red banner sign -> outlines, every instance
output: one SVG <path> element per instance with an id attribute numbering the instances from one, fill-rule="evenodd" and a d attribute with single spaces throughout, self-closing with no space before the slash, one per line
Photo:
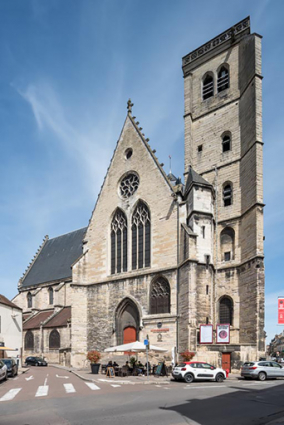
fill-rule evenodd
<path id="1" fill-rule="evenodd" d="M 279 297 L 278 300 L 278 323 L 279 325 L 284 324 L 284 297 Z"/>

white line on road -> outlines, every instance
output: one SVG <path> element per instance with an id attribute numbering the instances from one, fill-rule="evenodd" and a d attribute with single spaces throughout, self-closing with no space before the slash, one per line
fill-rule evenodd
<path id="1" fill-rule="evenodd" d="M 47 384 L 47 377 L 44 382 L 44 386 L 48 385 Z"/>
<path id="2" fill-rule="evenodd" d="M 67 376 L 60 376 L 56 374 L 57 379 L 58 378 L 69 379 L 69 377 Z"/>
<path id="3" fill-rule="evenodd" d="M 16 388 L 18 389 L 12 389 L 7 392 L 0 400 L 1 401 L 5 401 L 12 400 L 21 390 L 21 388 Z"/>
<path id="4" fill-rule="evenodd" d="M 27 378 L 24 379 L 27 381 L 34 379 L 32 375 Z"/>
<path id="5" fill-rule="evenodd" d="M 121 385 L 117 385 L 113 384 L 111 386 L 115 388 L 120 387 L 121 387 Z"/>
<path id="6" fill-rule="evenodd" d="M 184 389 L 203 389 L 218 388 L 226 388 L 223 386 L 218 385 L 214 386 L 193 386 L 187 385 L 189 386 L 184 387 Z"/>
<path id="7" fill-rule="evenodd" d="M 46 396 L 48 393 L 49 386 L 47 385 L 43 385 L 45 386 L 39 386 L 35 396 L 36 397 Z"/>
<path id="8" fill-rule="evenodd" d="M 93 383 L 87 382 L 84 383 L 92 390 L 100 390 L 100 387 L 99 387 Z"/>
<path id="9" fill-rule="evenodd" d="M 76 392 L 75 388 L 74 387 L 71 383 L 65 383 L 67 384 L 63 384 L 65 389 L 66 393 L 72 393 Z"/>

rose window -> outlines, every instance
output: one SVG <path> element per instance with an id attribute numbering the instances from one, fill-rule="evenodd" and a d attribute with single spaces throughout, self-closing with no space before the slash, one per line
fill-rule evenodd
<path id="1" fill-rule="evenodd" d="M 136 174 L 130 173 L 132 174 L 129 174 L 123 178 L 120 184 L 120 193 L 122 197 L 122 198 L 126 199 L 133 195 L 136 191 L 138 189 L 139 183 L 139 178 Z"/>

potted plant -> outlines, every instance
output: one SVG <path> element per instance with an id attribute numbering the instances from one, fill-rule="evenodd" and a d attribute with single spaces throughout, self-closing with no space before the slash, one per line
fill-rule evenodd
<path id="1" fill-rule="evenodd" d="M 92 374 L 98 374 L 100 366 L 100 363 L 98 363 L 101 358 L 101 353 L 95 350 L 92 350 L 87 353 L 87 359 L 90 361 Z"/>
<path id="2" fill-rule="evenodd" d="M 195 354 L 194 352 L 191 352 L 187 350 L 179 354 L 182 356 L 184 362 L 185 361 L 189 361 L 193 358 Z"/>

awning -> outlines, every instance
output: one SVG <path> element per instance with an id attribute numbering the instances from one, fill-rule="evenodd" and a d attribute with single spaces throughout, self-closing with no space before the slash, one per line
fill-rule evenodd
<path id="1" fill-rule="evenodd" d="M 17 349 L 6 347 L 4 346 L 3 348 L 1 345 L 0 350 L 3 351 L 17 351 Z"/>
<path id="2" fill-rule="evenodd" d="M 128 352 L 126 351 L 135 352 L 146 352 L 146 346 L 142 343 L 138 341 L 130 343 L 112 347 L 110 347 L 104 350 L 106 352 Z M 166 352 L 169 350 L 159 347 L 155 346 L 151 344 L 149 346 L 149 351 L 160 352 Z"/>

